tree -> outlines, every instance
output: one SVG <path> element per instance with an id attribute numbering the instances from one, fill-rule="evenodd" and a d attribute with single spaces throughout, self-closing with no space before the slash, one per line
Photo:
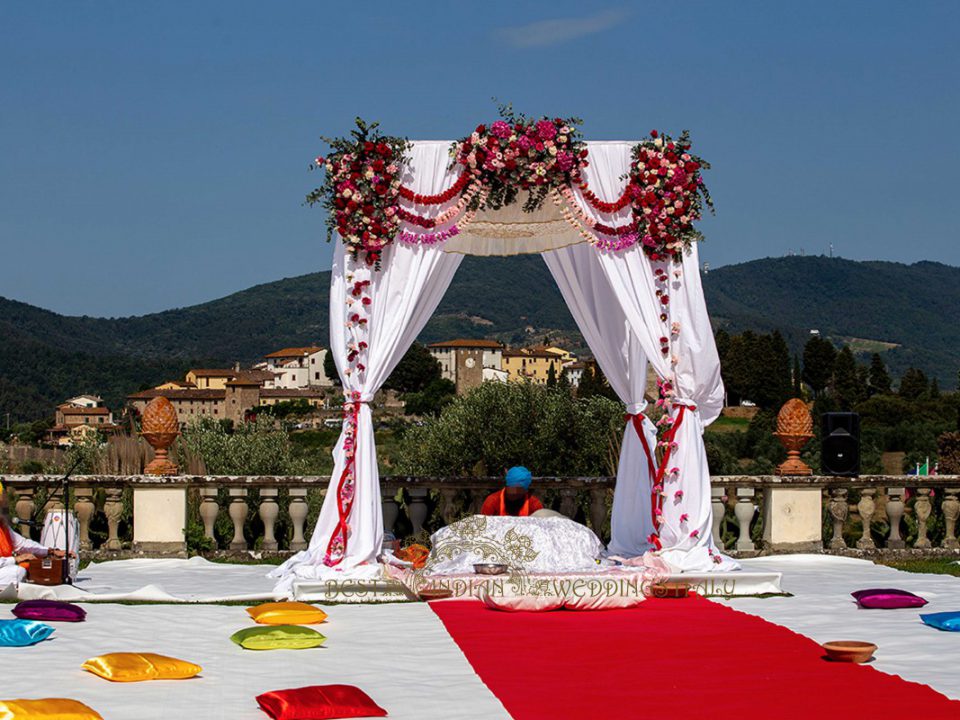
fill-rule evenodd
<path id="1" fill-rule="evenodd" d="M 931 381 L 928 393 L 929 398 L 932 400 L 940 399 L 941 396 L 938 379 L 935 376 Z"/>
<path id="2" fill-rule="evenodd" d="M 547 387 L 557 387 L 557 375 L 554 364 L 551 362 L 549 366 L 547 375 L 546 384 Z"/>
<path id="3" fill-rule="evenodd" d="M 339 385 L 340 381 L 333 355 L 332 350 L 327 350 L 324 357 L 323 368 L 326 377 L 335 384 Z"/>
<path id="4" fill-rule="evenodd" d="M 809 339 L 804 348 L 803 355 L 803 379 L 812 389 L 817 398 L 827 386 L 833 374 L 836 357 L 836 349 L 830 341 L 819 336 L 814 336 Z"/>
<path id="5" fill-rule="evenodd" d="M 432 381 L 421 391 L 404 395 L 405 406 L 404 410 L 405 414 L 425 416 L 429 415 L 438 416 L 444 407 L 454 400 L 456 393 L 456 386 L 452 381 L 441 378 L 437 378 Z"/>
<path id="6" fill-rule="evenodd" d="M 902 397 L 912 399 L 921 398 L 926 396 L 929 388 L 927 377 L 921 370 L 911 367 L 906 370 L 901 378 L 898 394 Z"/>
<path id="7" fill-rule="evenodd" d="M 850 347 L 845 344 L 835 359 L 831 387 L 834 398 L 842 410 L 849 411 L 864 398 L 864 390 L 859 377 L 857 364 Z"/>
<path id="8" fill-rule="evenodd" d="M 793 386 L 793 393 L 794 397 L 803 398 L 802 373 L 799 357 L 795 354 L 793 360 L 792 380 Z"/>
<path id="9" fill-rule="evenodd" d="M 891 391 L 891 378 L 879 353 L 874 353 L 871 358 L 868 377 L 869 389 L 870 396 L 877 394 L 889 394 Z"/>
<path id="10" fill-rule="evenodd" d="M 422 391 L 434 381 L 441 378 L 441 367 L 439 362 L 433 357 L 428 349 L 419 343 L 414 343 L 403 357 L 384 384 L 384 388 L 395 390 L 402 393 L 413 393 Z"/>

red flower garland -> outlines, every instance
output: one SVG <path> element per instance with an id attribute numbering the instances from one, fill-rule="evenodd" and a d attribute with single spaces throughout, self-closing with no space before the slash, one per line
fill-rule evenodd
<path id="1" fill-rule="evenodd" d="M 443 204 L 452 200 L 463 192 L 471 181 L 470 173 L 463 172 L 452 186 L 443 192 L 433 195 L 424 195 L 416 193 L 406 187 L 401 185 L 399 189 L 400 197 L 416 204 L 427 205 Z"/>
<path id="2" fill-rule="evenodd" d="M 598 211 L 609 214 L 617 212 L 631 205 L 639 190 L 632 182 L 628 183 L 621 196 L 615 202 L 608 202 L 601 199 L 589 189 L 587 181 L 580 182 L 579 188 L 585 200 Z"/>

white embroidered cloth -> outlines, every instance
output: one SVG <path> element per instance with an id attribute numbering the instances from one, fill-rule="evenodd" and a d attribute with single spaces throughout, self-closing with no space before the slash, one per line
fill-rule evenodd
<path id="1" fill-rule="evenodd" d="M 555 573 L 597 570 L 603 548 L 601 541 L 590 529 L 569 519 L 560 517 L 508 517 L 475 515 L 463 519 L 437 531 L 431 538 L 432 550 L 425 569 L 426 575 L 448 575 L 472 573 L 474 563 L 504 563 L 515 569 L 530 573 Z"/>

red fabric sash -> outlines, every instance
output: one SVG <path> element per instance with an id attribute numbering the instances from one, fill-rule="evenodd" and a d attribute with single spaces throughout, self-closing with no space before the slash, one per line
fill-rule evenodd
<path id="1" fill-rule="evenodd" d="M 655 531 L 649 539 L 658 551 L 662 546 L 659 537 L 660 515 L 657 510 L 662 511 L 663 497 L 661 493 L 663 480 L 672 451 L 671 446 L 677 431 L 682 423 L 686 408 L 686 405 L 680 405 L 676 420 L 665 436 L 666 446 L 661 460 L 658 465 L 643 431 L 643 422 L 645 415 L 641 413 L 627 415 L 641 441 L 648 463 L 648 467 L 652 481 L 651 486 L 651 513 Z"/>
<path id="2" fill-rule="evenodd" d="M 345 422 L 349 422 L 353 435 L 349 438 L 351 446 L 345 448 L 347 458 L 336 489 L 336 496 L 338 515 L 338 522 L 329 539 L 324 559 L 324 564 L 331 567 L 338 565 L 346 555 L 349 530 L 348 520 L 352 507 L 355 493 L 356 443 L 356 437 L 360 402 L 348 402 L 344 404 L 345 410 Z"/>
<path id="3" fill-rule="evenodd" d="M 505 497 L 505 488 L 499 492 L 499 516 L 507 516 L 508 514 L 506 510 Z M 517 516 L 524 517 L 529 516 L 529 494 L 528 494 Z"/>

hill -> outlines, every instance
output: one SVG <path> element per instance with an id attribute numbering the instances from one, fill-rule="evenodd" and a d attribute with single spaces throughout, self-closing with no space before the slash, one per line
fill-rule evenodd
<path id="1" fill-rule="evenodd" d="M 137 317 L 111 318 L 69 317 L 0 297 L 0 413 L 10 412 L 13 420 L 49 416 L 56 401 L 81 392 L 100 392 L 112 407 L 118 407 L 126 394 L 171 377 L 180 377 L 190 366 L 250 363 L 277 347 L 315 342 L 326 345 L 329 272 L 319 272 L 260 285 L 204 304 Z M 960 305 L 960 268 L 925 262 L 912 265 L 811 257 L 791 257 L 759 260 L 720 268 L 703 277 L 714 325 L 734 331 L 781 329 L 797 350 L 813 328 L 840 342 L 855 338 L 861 350 L 882 349 L 895 374 L 912 364 L 939 378 L 944 386 L 954 387 L 960 363 L 960 327 L 952 321 Z M 583 343 L 543 260 L 533 255 L 508 258 L 465 258 L 443 302 L 422 335 L 425 342 L 455 337 L 490 337 L 517 344 L 546 334 L 577 347 Z"/>

